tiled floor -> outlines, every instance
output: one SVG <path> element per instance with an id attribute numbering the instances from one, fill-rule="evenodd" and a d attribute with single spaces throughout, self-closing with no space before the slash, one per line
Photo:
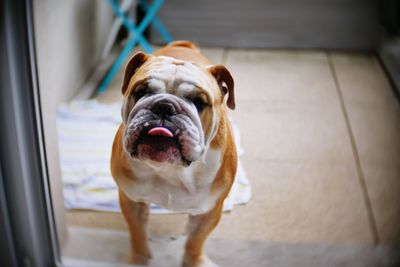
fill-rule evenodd
<path id="1" fill-rule="evenodd" d="M 384 242 L 399 242 L 400 238 L 400 186 L 400 112 L 399 103 L 394 96 L 391 88 L 377 60 L 373 57 L 351 56 L 340 54 L 332 55 L 332 60 L 335 65 L 336 73 L 343 96 L 343 100 L 352 132 L 354 145 L 360 172 L 361 182 L 365 184 L 365 193 L 368 198 L 367 202 L 371 207 L 371 214 L 377 230 L 377 240 Z"/>
<path id="2" fill-rule="evenodd" d="M 205 54 L 214 62 L 225 64 L 232 73 L 236 83 L 237 109 L 230 114 L 239 126 L 242 136 L 242 145 L 245 150 L 242 160 L 253 187 L 253 197 L 248 205 L 236 207 L 233 212 L 224 214 L 221 223 L 213 234 L 214 238 L 250 240 L 266 240 L 290 242 L 313 242 L 367 244 L 386 243 L 400 243 L 400 106 L 377 60 L 373 55 L 361 54 L 328 53 L 317 51 L 243 50 L 204 49 Z M 121 230 L 126 230 L 125 222 L 120 214 L 79 211 L 68 212 L 68 224 L 76 226 L 83 226 Z M 185 223 L 185 215 L 153 215 L 150 221 L 150 231 L 152 235 L 170 236 L 182 233 Z M 122 77 L 121 71 L 109 90 L 96 99 L 105 102 L 112 102 L 120 99 L 119 87 Z"/>
<path id="3" fill-rule="evenodd" d="M 295 244 L 287 242 L 280 242 L 253 240 L 237 240 L 215 239 L 210 238 L 206 243 L 205 248 L 210 258 L 220 266 L 239 267 L 247 266 L 256 267 L 270 266 L 275 267 L 382 267 L 398 267 L 400 263 L 400 248 L 396 246 L 380 245 L 374 246 L 370 245 L 307 243 Z M 134 265 L 127 265 L 126 260 L 129 256 L 129 251 L 125 248 L 129 247 L 129 238 L 127 232 L 111 230 L 105 230 L 97 231 L 89 228 L 70 228 L 70 243 L 65 250 L 63 256 L 64 267 L 128 267 Z M 180 266 L 185 237 L 173 239 L 164 236 L 151 238 L 150 245 L 152 252 L 152 258 L 148 267 L 176 267 Z"/>

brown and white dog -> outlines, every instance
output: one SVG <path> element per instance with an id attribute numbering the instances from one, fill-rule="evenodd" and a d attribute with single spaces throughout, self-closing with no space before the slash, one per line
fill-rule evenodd
<path id="1" fill-rule="evenodd" d="M 203 248 L 205 240 L 218 223 L 220 219 L 224 201 L 233 183 L 237 167 L 237 155 L 231 127 L 227 115 L 227 107 L 235 109 L 234 90 L 234 82 L 228 70 L 223 65 L 211 65 L 194 44 L 187 41 L 176 41 L 159 50 L 152 56 L 138 51 L 129 61 L 126 67 L 122 88 L 124 100 L 122 108 L 122 122 L 116 134 L 112 149 L 111 168 L 112 174 L 119 188 L 120 206 L 129 227 L 131 242 L 131 262 L 137 264 L 147 264 L 151 256 L 147 241 L 146 227 L 150 202 L 168 209 L 189 214 L 188 233 L 183 260 L 183 266 L 217 266 L 204 255 Z"/>

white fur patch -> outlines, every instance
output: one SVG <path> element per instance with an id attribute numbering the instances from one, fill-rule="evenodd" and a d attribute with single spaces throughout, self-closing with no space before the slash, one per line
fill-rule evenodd
<path id="1" fill-rule="evenodd" d="M 192 163 L 189 167 L 185 167 L 164 163 L 160 163 L 148 161 L 131 160 L 131 164 L 134 174 L 139 179 L 138 183 L 121 185 L 128 197 L 136 201 L 141 201 L 149 203 L 154 203 L 164 208 L 180 212 L 185 212 L 193 215 L 202 214 L 210 210 L 215 204 L 217 198 L 221 192 L 216 192 L 213 196 L 210 192 L 210 188 L 214 180 L 221 163 L 221 151 L 210 149 L 205 153 L 205 161 L 199 160 Z"/>
<path id="2" fill-rule="evenodd" d="M 151 87 L 159 92 L 163 91 L 166 93 L 173 93 L 178 96 L 183 96 L 195 89 L 196 87 L 208 90 L 211 86 L 205 70 L 198 66 L 188 61 L 181 61 L 170 57 L 160 56 L 153 59 L 153 61 L 148 63 L 147 68 L 148 68 L 147 73 L 150 88 Z"/>
<path id="3" fill-rule="evenodd" d="M 165 92 L 166 90 L 166 86 L 165 81 L 153 78 L 148 81 L 148 86 L 154 90 L 159 93 L 161 92 Z"/>

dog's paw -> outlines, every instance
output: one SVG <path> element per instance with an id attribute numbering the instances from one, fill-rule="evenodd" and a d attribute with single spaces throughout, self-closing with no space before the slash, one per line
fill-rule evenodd
<path id="1" fill-rule="evenodd" d="M 193 260 L 185 259 L 183 262 L 182 267 L 220 267 L 215 263 L 206 255 L 202 255 L 202 256 L 198 258 L 195 260 L 191 259 Z"/>

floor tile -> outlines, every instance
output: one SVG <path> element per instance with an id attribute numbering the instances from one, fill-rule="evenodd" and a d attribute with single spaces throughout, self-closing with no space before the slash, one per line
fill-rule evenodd
<path id="1" fill-rule="evenodd" d="M 379 238 L 381 243 L 393 243 L 400 244 L 400 183 L 399 179 L 400 169 L 400 163 L 396 166 L 385 166 L 381 164 L 372 163 L 367 165 L 363 165 L 363 168 L 369 194 L 378 230 Z"/>
<path id="2" fill-rule="evenodd" d="M 283 242 L 228 240 L 210 238 L 205 245 L 205 250 L 211 259 L 220 266 L 228 266 L 237 267 L 248 266 L 301 267 L 335 267 L 339 266 L 358 267 L 373 267 L 377 266 L 386 267 L 398 266 L 400 262 L 399 252 L 400 248 L 395 246 L 377 246 L 343 245 L 320 243 L 306 244 L 302 243 L 294 244 Z M 129 251 L 129 238 L 126 232 L 103 230 L 96 230 L 74 227 L 69 229 L 70 235 L 69 242 L 63 253 L 63 265 L 70 266 L 107 267 L 105 266 L 126 267 L 133 265 L 126 265 Z M 162 237 L 152 237 L 149 245 L 153 254 L 148 267 L 156 267 L 165 266 L 176 267 L 180 266 L 185 239 L 184 237 L 173 239 Z"/>
<path id="3" fill-rule="evenodd" d="M 300 161 L 327 162 L 327 161 L 347 163 L 351 164 L 353 160 L 350 141 L 345 126 L 344 120 L 339 107 L 327 107 L 322 111 L 318 108 L 323 108 L 324 104 L 316 105 L 308 110 L 296 107 L 277 109 L 279 108 L 271 108 L 254 98 L 253 101 L 245 102 L 238 106 L 237 110 L 231 113 L 235 123 L 237 123 L 241 132 L 241 138 L 245 152 L 244 158 L 249 154 L 257 157 L 275 161 L 284 160 Z"/>
<path id="4" fill-rule="evenodd" d="M 394 96 L 393 91 L 387 78 L 378 60 L 375 56 L 367 54 L 354 54 L 332 53 L 331 56 L 339 81 L 342 92 L 348 108 L 357 107 L 370 109 L 373 108 L 383 108 L 398 107 L 398 101 Z"/>
<path id="5" fill-rule="evenodd" d="M 400 166 L 400 105 L 398 109 L 376 108 L 361 108 L 354 106 L 351 104 L 347 104 L 348 108 L 347 108 L 351 125 L 353 131 L 358 152 L 360 156 L 361 163 L 363 167 L 372 164 L 378 164 L 389 167 L 390 166 Z M 399 174 L 399 183 L 400 181 L 400 172 Z"/>
<path id="6" fill-rule="evenodd" d="M 372 242 L 372 235 L 369 224 L 350 141 L 328 59 L 325 54 L 316 52 L 280 51 L 245 51 L 229 50 L 227 58 L 227 65 L 236 79 L 237 107 L 231 114 L 241 131 L 244 152 L 243 159 L 254 189 L 254 198 L 243 211 L 245 215 L 248 207 L 249 224 L 247 230 L 236 231 L 238 236 L 246 236 L 296 241 L 303 240 L 313 241 L 319 240 L 359 242 Z M 217 233 L 230 228 L 222 227 L 217 229 Z M 239 218 L 245 217 L 242 213 Z M 234 209 L 232 216 L 236 213 Z"/>
<path id="7" fill-rule="evenodd" d="M 121 213 L 103 212 L 76 210 L 66 212 L 68 225 L 72 226 L 73 225 L 83 227 L 103 228 L 108 229 L 128 231 L 127 225 Z M 187 215 L 183 214 L 169 214 L 155 215 L 151 214 L 150 217 L 148 227 L 148 231 L 150 235 L 161 236 L 169 236 L 173 237 L 178 236 L 184 233 L 187 219 Z"/>
<path id="8" fill-rule="evenodd" d="M 249 147 L 253 148 L 250 153 L 270 159 L 326 161 L 328 160 L 351 163 L 353 159 L 350 141 L 341 109 L 333 78 L 326 55 L 318 52 L 278 51 L 252 51 L 230 50 L 227 57 L 227 65 L 231 70 L 236 81 L 237 109 L 230 114 L 238 124 L 241 131 L 245 150 Z"/>
<path id="9" fill-rule="evenodd" d="M 395 97 L 389 83 L 376 59 L 373 56 L 333 54 L 332 58 L 348 114 L 354 138 L 372 207 L 373 212 L 376 223 L 380 241 L 385 242 L 400 242 L 400 198 L 400 106 L 398 101 Z"/>
<path id="10" fill-rule="evenodd" d="M 123 217 L 121 213 L 104 212 L 88 210 L 68 210 L 66 218 L 67 220 L 67 224 L 70 226 L 74 225 L 82 227 L 104 228 L 116 230 L 127 230 L 126 222 L 125 222 Z"/>
<path id="11" fill-rule="evenodd" d="M 259 239 L 295 242 L 328 242 L 351 243 L 372 243 L 372 238 L 367 218 L 365 207 L 363 202 L 354 167 L 346 164 L 330 163 L 313 163 L 284 161 L 276 162 L 258 158 L 254 156 L 247 156 L 244 162 L 254 190 L 252 199 L 247 205 L 235 208 L 232 213 L 224 216 L 220 225 L 215 232 L 216 238 L 251 239 Z"/>
<path id="12" fill-rule="evenodd" d="M 254 50 L 229 50 L 228 52 L 226 65 L 231 72 L 235 80 L 235 91 L 238 101 L 238 106 L 245 102 L 249 102 L 257 101 L 257 105 L 263 105 L 270 109 L 279 108 L 288 108 L 309 109 L 330 106 L 338 106 L 338 100 L 334 83 L 326 55 L 321 52 L 287 51 Z"/>

